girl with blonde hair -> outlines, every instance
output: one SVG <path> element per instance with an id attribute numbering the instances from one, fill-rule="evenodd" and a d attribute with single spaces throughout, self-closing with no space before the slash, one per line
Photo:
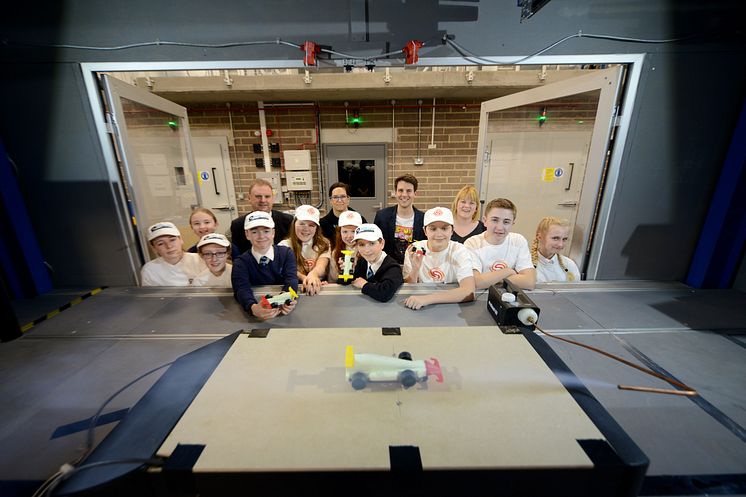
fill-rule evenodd
<path id="1" fill-rule="evenodd" d="M 193 210 L 189 219 L 189 224 L 199 241 L 205 236 L 209 234 L 216 233 L 218 228 L 218 221 L 216 216 L 210 209 L 199 207 Z M 235 245 L 231 245 L 231 255 L 234 259 L 240 255 L 238 249 Z M 198 254 L 198 245 L 196 243 L 186 251 Z"/>
<path id="2" fill-rule="evenodd" d="M 485 231 L 485 226 L 479 218 L 479 200 L 475 186 L 467 185 L 462 188 L 457 193 L 452 203 L 451 210 L 454 216 L 453 232 L 450 239 L 460 243 L 464 243 L 466 239 L 479 234 Z"/>
<path id="3" fill-rule="evenodd" d="M 571 282 L 580 280 L 580 272 L 575 262 L 560 253 L 564 248 L 570 233 L 570 224 L 567 220 L 554 217 L 545 217 L 539 222 L 534 239 L 530 248 L 532 261 L 537 271 L 536 277 L 538 282 Z"/>

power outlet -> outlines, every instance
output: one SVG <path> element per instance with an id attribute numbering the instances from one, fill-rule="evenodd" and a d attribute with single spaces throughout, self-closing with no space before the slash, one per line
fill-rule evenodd
<path id="1" fill-rule="evenodd" d="M 421 158 L 415 158 L 414 161 L 414 165 L 422 165 L 424 164 L 424 160 Z"/>
<path id="2" fill-rule="evenodd" d="M 427 148 L 430 149 L 435 149 L 437 148 L 437 144 L 433 143 L 429 143 L 431 144 L 428 144 Z"/>

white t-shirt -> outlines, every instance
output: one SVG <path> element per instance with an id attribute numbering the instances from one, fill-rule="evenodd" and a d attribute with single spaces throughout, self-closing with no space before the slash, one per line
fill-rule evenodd
<path id="1" fill-rule="evenodd" d="M 422 248 L 426 251 L 421 264 L 418 276 L 418 282 L 457 283 L 468 277 L 473 276 L 473 258 L 470 252 L 461 243 L 450 241 L 446 249 L 438 252 L 430 251 L 427 247 L 427 240 L 416 241 L 412 246 L 418 249 Z M 403 268 L 403 274 L 405 278 L 412 272 L 412 248 L 406 251 Z"/>
<path id="2" fill-rule="evenodd" d="M 413 240 L 414 224 L 414 215 L 408 218 L 405 218 L 397 214 L 396 219 L 396 223 L 394 231 L 394 241 L 396 246 L 395 249 L 402 254 Z"/>
<path id="3" fill-rule="evenodd" d="M 536 279 L 537 283 L 546 282 L 564 282 L 568 281 L 568 274 L 572 274 L 575 282 L 580 281 L 580 272 L 575 262 L 571 259 L 560 254 L 556 254 L 549 260 L 539 253 L 538 254 Z M 561 257 L 567 272 L 561 268 L 558 262 L 558 256 Z"/>
<path id="4" fill-rule="evenodd" d="M 331 259 L 331 248 L 324 252 L 319 254 L 317 249 L 312 245 L 313 241 L 312 239 L 307 242 L 302 243 L 301 254 L 305 262 L 305 273 L 310 272 L 315 266 L 318 259 L 326 257 L 325 258 Z M 292 249 L 291 242 L 287 239 L 281 241 L 278 245 L 285 246 Z"/>
<path id="5" fill-rule="evenodd" d="M 207 267 L 201 274 L 196 277 L 192 283 L 192 286 L 209 287 L 231 288 L 232 286 L 231 282 L 232 264 L 226 264 L 225 270 L 223 272 L 220 276 L 215 276 Z"/>
<path id="6" fill-rule="evenodd" d="M 142 286 L 189 286 L 200 273 L 206 269 L 206 265 L 200 256 L 196 253 L 185 252 L 182 258 L 177 264 L 173 265 L 167 262 L 161 257 L 148 262 L 142 267 L 141 272 Z"/>
<path id="7" fill-rule="evenodd" d="M 471 237 L 464 242 L 464 246 L 471 250 L 474 255 L 474 268 L 482 273 L 507 268 L 513 268 L 517 273 L 525 269 L 533 268 L 533 266 L 527 241 L 522 235 L 510 232 L 501 244 L 495 245 L 489 243 L 486 239 L 484 233 Z"/>

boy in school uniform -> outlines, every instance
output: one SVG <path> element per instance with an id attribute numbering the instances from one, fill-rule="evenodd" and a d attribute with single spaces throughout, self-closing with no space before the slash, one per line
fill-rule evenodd
<path id="1" fill-rule="evenodd" d="M 194 280 L 207 267 L 198 254 L 183 252 L 183 240 L 177 227 L 172 222 L 160 222 L 148 227 L 147 236 L 149 242 L 159 257 L 146 263 L 141 270 L 141 286 L 190 286 Z"/>
<path id="2" fill-rule="evenodd" d="M 378 225 L 365 223 L 356 228 L 354 238 L 359 258 L 354 270 L 352 286 L 361 289 L 362 293 L 382 302 L 388 302 L 403 284 L 402 270 L 397 261 L 383 251 L 384 243 L 383 235 Z"/>
<path id="3" fill-rule="evenodd" d="M 260 320 L 265 320 L 273 318 L 280 314 L 287 315 L 295 308 L 296 300 L 275 308 L 266 308 L 260 305 L 252 290 L 253 286 L 266 285 L 282 285 L 282 291 L 286 292 L 291 288 L 297 292 L 298 288 L 297 267 L 293 251 L 288 247 L 279 246 L 274 244 L 275 226 L 271 214 L 264 211 L 255 211 L 246 215 L 244 224 L 246 237 L 251 243 L 251 248 L 235 260 L 231 276 L 234 296 L 243 309 Z"/>

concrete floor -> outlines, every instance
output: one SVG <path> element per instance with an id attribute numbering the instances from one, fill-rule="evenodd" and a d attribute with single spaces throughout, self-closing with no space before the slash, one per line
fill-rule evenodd
<path id="1" fill-rule="evenodd" d="M 529 294 L 541 309 L 541 325 L 551 332 L 601 348 L 670 375 L 698 390 L 700 396 L 694 399 L 617 390 L 616 384 L 668 386 L 662 382 L 582 348 L 544 338 L 651 460 L 642 495 L 738 495 L 746 491 L 746 294 L 737 291 L 693 290 L 678 284 L 643 282 L 584 282 L 573 285 L 547 285 Z M 239 329 L 255 328 L 227 291 L 204 289 L 153 289 L 121 287 L 107 289 L 32 327 L 22 338 L 0 345 L 0 415 L 5 422 L 0 428 L 0 495 L 28 495 L 63 463 L 80 457 L 86 445 L 85 424 L 73 425 L 91 417 L 112 394 L 140 376 Z M 433 306 L 414 313 L 402 305 L 403 295 L 432 290 L 419 285 L 405 286 L 391 303 L 379 304 L 343 287 L 330 286 L 318 297 L 302 297 L 295 312 L 270 326 L 296 328 L 359 326 L 462 326 L 495 324 L 486 310 L 486 293 L 470 304 Z M 119 420 L 163 374 L 164 368 L 142 378 L 113 399 L 104 410 L 112 418 L 95 429 L 94 445 L 106 436 Z M 59 290 L 32 300 L 13 302 L 22 325 L 73 300 L 89 289 Z"/>

